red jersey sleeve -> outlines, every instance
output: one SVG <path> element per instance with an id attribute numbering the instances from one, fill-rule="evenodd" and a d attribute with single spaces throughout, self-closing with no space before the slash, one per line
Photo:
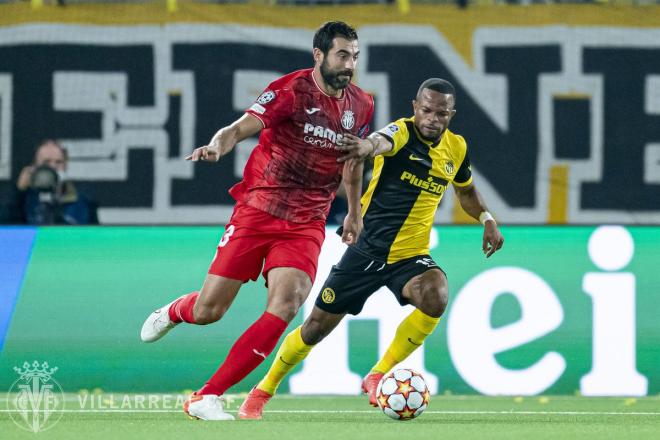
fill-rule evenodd
<path id="1" fill-rule="evenodd" d="M 246 112 L 258 118 L 266 129 L 278 124 L 282 120 L 287 118 L 294 113 L 295 95 L 289 87 L 275 88 L 270 85 L 256 100 L 254 103 Z"/>
<path id="2" fill-rule="evenodd" d="M 373 97 L 370 95 L 368 95 L 370 105 L 369 106 L 369 111 L 366 120 L 365 124 L 360 127 L 358 131 L 358 137 L 363 139 L 367 137 L 371 131 L 369 122 L 370 122 L 373 116 L 375 109 Z"/>

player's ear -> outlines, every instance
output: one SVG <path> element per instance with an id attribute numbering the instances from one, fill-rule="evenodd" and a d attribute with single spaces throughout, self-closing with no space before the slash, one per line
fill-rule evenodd
<path id="1" fill-rule="evenodd" d="M 414 98 L 412 101 L 413 109 L 413 111 L 416 112 L 417 108 L 417 102 Z"/>
<path id="2" fill-rule="evenodd" d="M 319 65 L 323 62 L 324 56 L 323 52 L 318 48 L 314 48 L 313 51 L 313 57 L 315 64 Z"/>

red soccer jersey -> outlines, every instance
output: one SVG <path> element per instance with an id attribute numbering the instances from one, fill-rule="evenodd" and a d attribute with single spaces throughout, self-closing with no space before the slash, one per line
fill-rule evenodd
<path id="1" fill-rule="evenodd" d="M 280 218 L 297 223 L 305 223 L 315 220 L 325 220 L 341 180 L 343 164 L 337 162 L 340 152 L 334 149 L 337 141 L 346 132 L 362 137 L 367 134 L 374 107 L 372 97 L 353 84 L 345 88 L 340 98 L 331 97 L 323 92 L 316 83 L 312 75 L 313 69 L 305 69 L 288 74 L 272 82 L 247 111 L 263 123 L 258 145 L 252 151 L 244 170 L 243 180 L 230 189 L 230 193 L 236 200 Z"/>

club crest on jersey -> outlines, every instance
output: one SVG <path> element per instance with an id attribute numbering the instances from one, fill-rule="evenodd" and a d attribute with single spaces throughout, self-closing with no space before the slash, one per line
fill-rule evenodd
<path id="1" fill-rule="evenodd" d="M 350 110 L 346 110 L 343 114 L 341 120 L 342 127 L 348 130 L 352 129 L 355 123 L 354 113 Z"/>
<path id="2" fill-rule="evenodd" d="M 445 163 L 445 170 L 448 175 L 452 175 L 454 173 L 455 167 L 453 161 L 450 160 Z"/>
<path id="3" fill-rule="evenodd" d="M 268 90 L 264 92 L 258 97 L 257 102 L 258 103 L 262 105 L 266 104 L 273 100 L 276 96 L 275 92 Z"/>

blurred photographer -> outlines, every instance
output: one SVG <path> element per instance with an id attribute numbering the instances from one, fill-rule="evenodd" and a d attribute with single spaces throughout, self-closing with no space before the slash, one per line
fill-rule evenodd
<path id="1" fill-rule="evenodd" d="M 22 168 L 16 183 L 16 189 L 10 202 L 8 211 L 9 223 L 18 224 L 46 225 L 59 224 L 67 225 L 98 224 L 97 209 L 96 203 L 84 193 L 79 191 L 72 181 L 67 179 L 66 172 L 68 158 L 66 149 L 54 140 L 49 139 L 40 143 L 35 152 L 33 164 Z"/>

